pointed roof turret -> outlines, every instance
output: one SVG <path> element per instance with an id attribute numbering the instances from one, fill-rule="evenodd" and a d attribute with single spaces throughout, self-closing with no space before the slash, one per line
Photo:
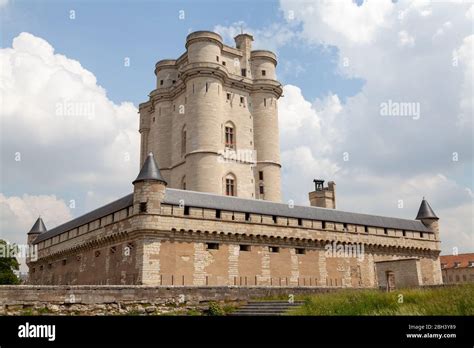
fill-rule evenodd
<path id="1" fill-rule="evenodd" d="M 436 215 L 427 201 L 423 196 L 423 198 L 418 213 L 416 217 L 416 220 L 429 219 L 439 219 Z"/>
<path id="2" fill-rule="evenodd" d="M 45 225 L 41 217 L 38 217 L 38 218 L 35 223 L 31 229 L 28 233 L 29 234 L 40 234 L 46 232 L 47 232 L 46 226 Z"/>
<path id="3" fill-rule="evenodd" d="M 133 182 L 133 184 L 137 183 L 138 182 L 148 180 L 152 180 L 159 181 L 167 185 L 167 183 L 162 177 L 159 169 L 152 152 L 150 152 L 147 157 L 137 177 Z"/>

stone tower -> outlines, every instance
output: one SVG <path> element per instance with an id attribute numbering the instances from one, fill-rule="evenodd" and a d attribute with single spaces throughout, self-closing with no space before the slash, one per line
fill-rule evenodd
<path id="1" fill-rule="evenodd" d="M 252 51 L 253 36 L 242 33 L 235 38 L 236 48 L 224 45 L 221 36 L 213 32 L 200 31 L 189 34 L 186 40 L 186 52 L 175 60 L 161 60 L 156 64 L 155 73 L 157 80 L 156 89 L 151 92 L 147 102 L 140 104 L 141 165 L 150 151 L 154 153 L 164 179 L 173 188 L 276 201 L 281 201 L 280 178 L 280 158 L 277 101 L 282 93 L 281 85 L 276 79 L 275 70 L 277 61 L 274 53 L 262 50 Z"/>

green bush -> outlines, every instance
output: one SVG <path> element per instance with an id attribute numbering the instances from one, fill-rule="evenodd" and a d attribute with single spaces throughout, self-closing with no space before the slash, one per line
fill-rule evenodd
<path id="1" fill-rule="evenodd" d="M 224 310 L 218 303 L 214 302 L 210 302 L 208 312 L 209 315 L 214 316 L 220 316 L 225 315 L 225 311 Z"/>

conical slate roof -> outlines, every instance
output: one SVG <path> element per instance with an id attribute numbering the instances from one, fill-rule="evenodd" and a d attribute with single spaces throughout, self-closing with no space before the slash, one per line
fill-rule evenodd
<path id="1" fill-rule="evenodd" d="M 429 219 L 438 219 L 438 218 L 427 201 L 423 198 L 418 213 L 416 217 L 416 220 Z"/>
<path id="2" fill-rule="evenodd" d="M 162 177 L 159 169 L 154 158 L 153 153 L 150 152 L 147 157 L 137 177 L 133 182 L 134 185 L 137 182 L 148 180 L 151 180 L 160 181 L 166 184 L 167 184 L 165 180 Z"/>
<path id="3" fill-rule="evenodd" d="M 28 233 L 29 234 L 38 234 L 42 233 L 47 232 L 47 230 L 43 221 L 41 217 L 38 217 L 38 218 L 35 223 L 31 229 Z"/>

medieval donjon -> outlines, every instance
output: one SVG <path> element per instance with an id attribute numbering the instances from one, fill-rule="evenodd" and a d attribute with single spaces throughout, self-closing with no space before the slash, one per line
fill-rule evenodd
<path id="1" fill-rule="evenodd" d="M 275 74 L 277 59 L 271 51 L 252 51 L 252 35 L 240 34 L 235 38 L 236 48 L 227 46 L 216 32 L 198 31 L 187 36 L 185 53 L 176 60 L 162 60 L 156 64 L 157 87 L 150 93 L 148 101 L 140 105 L 141 169 L 135 181 L 133 193 L 48 231 L 40 217 L 28 234 L 28 243 L 38 248 L 37 258 L 27 259 L 30 284 L 102 284 L 283 286 L 339 286 L 348 287 L 409 286 L 438 284 L 442 282 L 439 258 L 440 246 L 438 219 L 426 200 L 422 201 L 417 217 L 412 220 L 337 211 L 335 183 L 315 180 L 315 190 L 309 193 L 310 206 L 294 206 L 281 203 L 279 142 L 277 100 L 283 92 Z"/>

